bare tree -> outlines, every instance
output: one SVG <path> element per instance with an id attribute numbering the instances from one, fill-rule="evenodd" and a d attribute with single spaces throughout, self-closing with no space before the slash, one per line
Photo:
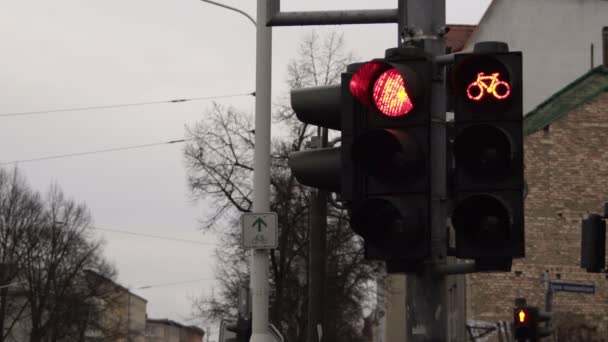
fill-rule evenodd
<path id="1" fill-rule="evenodd" d="M 246 253 L 238 247 L 239 229 L 236 221 L 239 213 L 251 211 L 254 131 L 249 117 L 234 109 L 215 104 L 205 115 L 206 119 L 187 129 L 187 135 L 194 141 L 185 146 L 185 155 L 189 183 L 194 197 L 206 199 L 214 204 L 217 211 L 203 222 L 203 228 L 221 231 L 224 242 L 217 252 L 217 277 L 221 286 L 212 296 L 200 298 L 195 304 L 195 311 L 210 318 L 219 318 L 234 315 L 239 288 L 248 282 Z M 273 140 L 271 158 L 271 210 L 278 213 L 280 234 L 278 248 L 270 252 L 271 298 L 270 320 L 281 329 L 288 341 L 305 341 L 308 271 L 308 189 L 299 185 L 287 167 L 287 157 L 290 152 L 302 149 L 305 141 L 314 133 L 314 128 L 299 123 L 288 104 L 280 104 L 274 118 L 290 131 L 289 138 Z M 328 327 L 324 327 L 324 335 L 335 341 L 358 340 L 363 322 L 362 306 L 368 293 L 367 286 L 376 271 L 371 264 L 364 262 L 360 241 L 349 229 L 345 212 L 333 208 L 328 225 L 328 263 L 329 277 L 328 316 L 332 317 Z M 302 40 L 298 57 L 288 65 L 288 85 L 293 88 L 337 83 L 351 57 L 344 53 L 342 37 L 334 32 L 322 38 L 314 32 Z"/>
<path id="2" fill-rule="evenodd" d="M 20 272 L 19 263 L 22 252 L 22 242 L 27 230 L 42 223 L 42 204 L 39 195 L 30 190 L 23 179 L 16 170 L 11 173 L 0 168 L 0 283 L 3 287 L 0 291 L 0 341 L 4 341 L 11 333 L 15 324 L 24 317 L 24 313 L 28 305 L 25 301 L 14 300 L 13 289 L 19 286 L 23 280 L 19 276 Z"/>
<path id="3" fill-rule="evenodd" d="M 101 256 L 101 242 L 92 240 L 89 228 L 91 217 L 85 205 L 66 198 L 57 186 L 53 186 L 49 191 L 43 207 L 43 222 L 26 230 L 26 238 L 22 240 L 23 253 L 20 257 L 20 268 L 27 280 L 25 294 L 28 299 L 28 310 L 31 317 L 31 327 L 30 342 L 36 342 L 44 340 L 59 341 L 72 335 L 78 336 L 78 327 L 83 325 L 78 320 L 84 316 L 77 310 L 87 306 L 86 299 L 90 297 L 89 289 L 82 285 L 83 270 L 89 269 L 105 272 L 113 272 Z"/>
<path id="4" fill-rule="evenodd" d="M 116 274 L 114 268 L 106 262 L 101 253 L 101 242 L 94 240 L 89 231 L 91 217 L 85 205 L 66 198 L 58 186 L 52 186 L 45 198 L 30 189 L 16 169 L 10 172 L 0 169 L 0 267 L 1 284 L 14 283 L 18 286 L 3 288 L 0 293 L 0 310 L 1 340 L 23 340 L 29 335 L 30 342 L 51 341 L 70 341 L 77 340 L 98 321 L 104 313 L 96 309 L 91 299 L 101 297 L 102 293 L 99 283 L 86 282 L 85 270 L 91 270 L 110 278 Z"/>

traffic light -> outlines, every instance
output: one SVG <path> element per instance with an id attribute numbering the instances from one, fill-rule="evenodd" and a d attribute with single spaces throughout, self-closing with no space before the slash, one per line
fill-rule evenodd
<path id="1" fill-rule="evenodd" d="M 534 317 L 530 307 L 523 306 L 521 307 L 517 307 L 513 309 L 514 318 L 513 321 L 513 334 L 514 338 L 518 341 L 527 341 L 531 339 L 535 334 Z"/>
<path id="2" fill-rule="evenodd" d="M 514 315 L 513 324 L 513 337 L 519 342 L 529 341 L 534 342 L 539 341 L 540 338 L 549 336 L 552 332 L 548 327 L 548 323 L 551 318 L 551 314 L 540 310 L 537 307 L 529 306 L 525 305 L 516 306 L 513 310 Z M 546 323 L 545 327 L 540 326 L 541 323 Z"/>
<path id="3" fill-rule="evenodd" d="M 586 269 L 589 272 L 599 273 L 598 272 L 605 268 L 605 255 L 606 223 L 600 215 L 596 214 L 592 214 L 582 221 L 581 250 L 581 267 Z"/>
<path id="4" fill-rule="evenodd" d="M 488 42 L 476 44 L 473 53 L 456 53 L 452 73 L 454 112 L 454 124 L 449 136 L 449 166 L 452 200 L 451 222 L 456 234 L 456 257 L 475 260 L 480 270 L 510 270 L 512 257 L 524 257 L 524 188 L 522 56 L 520 52 L 509 52 L 506 43 Z"/>
<path id="5" fill-rule="evenodd" d="M 342 167 L 339 147 L 328 147 L 294 152 L 289 154 L 288 163 L 292 173 L 301 184 L 340 193 L 342 186 L 341 176 L 345 171 Z M 291 90 L 291 105 L 298 119 L 304 123 L 337 130 L 341 130 L 341 86 L 337 85 L 297 89 Z"/>
<path id="6" fill-rule="evenodd" d="M 429 206 L 430 202 L 429 190 L 430 168 L 429 160 L 430 128 L 431 82 L 433 67 L 430 57 L 418 48 L 388 49 L 384 58 L 350 66 L 342 81 L 349 88 L 343 90 L 342 119 L 342 161 L 346 170 L 352 170 L 346 176 L 346 183 L 351 185 L 343 189 L 342 197 L 350 202 L 351 228 L 365 239 L 366 258 L 390 261 L 399 267 L 407 267 L 407 260 L 423 260 L 430 252 Z"/>
<path id="7" fill-rule="evenodd" d="M 229 325 L 225 328 L 237 335 L 233 338 L 226 341 L 227 342 L 249 342 L 252 334 L 252 320 L 249 318 L 244 318 L 240 316 L 235 324 Z"/>

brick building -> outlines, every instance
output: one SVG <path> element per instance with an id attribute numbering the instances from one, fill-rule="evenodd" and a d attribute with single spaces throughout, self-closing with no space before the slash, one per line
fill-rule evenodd
<path id="1" fill-rule="evenodd" d="M 525 174 L 529 189 L 525 202 L 526 218 L 526 259 L 515 260 L 511 273 L 477 274 L 467 275 L 467 318 L 471 321 L 495 322 L 501 320 L 512 321 L 510 309 L 515 297 L 526 297 L 530 304 L 544 308 L 546 291 L 543 278 L 553 281 L 589 285 L 594 286 L 594 293 L 554 292 L 552 300 L 553 311 L 560 341 L 579 336 L 577 341 L 608 341 L 608 273 L 590 274 L 579 268 L 581 219 L 591 212 L 603 213 L 604 202 L 608 202 L 608 63 L 591 70 L 553 95 L 525 117 Z"/>

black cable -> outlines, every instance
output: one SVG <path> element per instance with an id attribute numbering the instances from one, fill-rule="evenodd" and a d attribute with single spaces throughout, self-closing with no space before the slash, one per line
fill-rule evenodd
<path id="1" fill-rule="evenodd" d="M 180 139 L 166 142 L 154 143 L 128 146 L 113 148 L 98 150 L 75 153 L 56 155 L 49 156 L 29 159 L 17 160 L 9 162 L 0 162 L 0 165 L 6 165 L 22 163 L 39 161 L 72 157 L 77 156 L 96 154 L 103 153 L 136 149 L 144 148 L 162 145 L 180 143 L 192 140 L 193 139 Z"/>
<path id="2" fill-rule="evenodd" d="M 177 285 L 196 282 L 207 281 L 216 280 L 213 278 L 200 278 L 198 279 L 186 280 L 182 281 L 167 283 L 155 284 L 151 285 L 147 285 L 133 288 L 135 290 L 147 289 L 155 287 L 160 287 Z"/>
<path id="3" fill-rule="evenodd" d="M 93 226 L 89 226 L 89 228 L 102 231 L 106 231 L 115 233 L 132 235 L 136 236 L 166 240 L 181 242 L 194 244 L 201 245 L 218 245 L 217 243 L 197 241 L 195 240 L 190 240 L 171 237 L 153 235 L 149 234 L 138 233 L 122 230 L 97 227 Z"/>
<path id="4" fill-rule="evenodd" d="M 54 113 L 76 111 L 82 111 L 98 109 L 107 109 L 125 107 L 170 103 L 178 103 L 194 101 L 198 101 L 214 99 L 235 97 L 251 95 L 255 97 L 255 91 L 250 93 L 245 93 L 224 95 L 201 97 L 178 99 L 159 101 L 155 101 L 132 103 L 109 105 L 104 105 L 80 107 L 69 108 L 48 110 L 43 110 L 26 112 L 6 113 L 0 114 L 0 117 L 10 117 L 32 115 L 49 114 Z"/>

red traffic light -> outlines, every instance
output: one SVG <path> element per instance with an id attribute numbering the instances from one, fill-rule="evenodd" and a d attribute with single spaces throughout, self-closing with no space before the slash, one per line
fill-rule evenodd
<path id="1" fill-rule="evenodd" d="M 413 108 L 413 104 L 405 86 L 405 82 L 402 76 L 397 69 L 393 68 L 382 73 L 374 83 L 373 92 L 373 101 L 380 112 L 385 115 L 392 117 L 407 115 Z"/>
<path id="2" fill-rule="evenodd" d="M 403 62 L 388 62 L 375 60 L 364 64 L 358 68 L 351 79 L 349 86 L 352 95 L 360 102 L 370 108 L 375 109 L 384 116 L 394 118 L 403 117 L 413 112 L 416 105 L 416 101 L 420 96 L 423 90 L 420 83 L 419 77 L 413 69 L 408 66 Z"/>

